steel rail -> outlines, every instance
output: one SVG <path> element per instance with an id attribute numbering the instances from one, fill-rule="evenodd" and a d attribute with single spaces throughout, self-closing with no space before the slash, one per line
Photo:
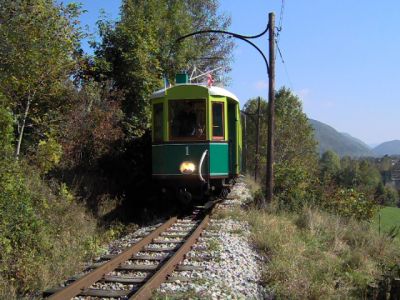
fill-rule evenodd
<path id="1" fill-rule="evenodd" d="M 119 254 L 114 258 L 100 266 L 93 271 L 89 273 L 62 289 L 48 297 L 47 299 L 57 300 L 61 300 L 70 299 L 78 295 L 83 292 L 88 288 L 94 283 L 100 280 L 108 273 L 114 270 L 122 263 L 130 259 L 132 256 L 141 251 L 141 249 L 151 243 L 153 239 L 157 238 L 160 234 L 168 229 L 172 225 L 177 222 L 177 218 L 173 217 L 135 244 L 126 250 Z"/>
<path id="2" fill-rule="evenodd" d="M 183 245 L 178 249 L 172 257 L 167 260 L 155 274 L 150 277 L 148 281 L 135 293 L 128 299 L 133 300 L 143 300 L 151 298 L 153 290 L 159 287 L 162 283 L 166 281 L 168 276 L 172 274 L 176 267 L 182 260 L 186 254 L 190 251 L 192 247 L 200 236 L 203 231 L 207 226 L 209 221 L 211 212 L 208 212 L 202 221 L 189 237 L 185 241 Z"/>

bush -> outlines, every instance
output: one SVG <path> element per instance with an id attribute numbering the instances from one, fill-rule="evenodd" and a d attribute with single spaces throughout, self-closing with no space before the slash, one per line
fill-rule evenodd
<path id="1" fill-rule="evenodd" d="M 295 211 L 299 211 L 306 205 L 314 201 L 314 193 L 313 188 L 314 184 L 313 179 L 315 174 L 313 174 L 308 170 L 299 166 L 282 163 L 275 166 L 275 199 L 280 209 Z"/>
<path id="2" fill-rule="evenodd" d="M 399 195 L 398 191 L 392 186 L 388 185 L 384 187 L 384 192 L 380 199 L 379 199 L 383 205 L 396 207 L 399 203 Z"/>
<path id="3" fill-rule="evenodd" d="M 60 187 L 55 183 L 52 189 L 40 178 L 39 172 L 35 170 L 24 161 L 17 162 L 13 160 L 0 160 L 0 296 L 4 298 L 12 298 L 49 287 L 55 284 L 66 276 L 71 275 L 80 268 L 80 263 L 88 258 L 92 253 L 93 247 L 98 247 L 100 240 L 93 240 L 98 234 L 95 220 L 85 213 L 85 209 L 74 201 L 71 201 L 71 194 L 67 193 L 65 186 Z"/>
<path id="4" fill-rule="evenodd" d="M 59 164 L 62 154 L 62 147 L 55 139 L 55 138 L 49 135 L 46 140 L 40 140 L 39 142 L 35 161 L 41 171 L 44 174 L 48 173 L 52 169 Z"/>
<path id="5" fill-rule="evenodd" d="M 334 213 L 344 217 L 352 217 L 359 220 L 370 220 L 376 213 L 378 209 L 377 203 L 371 198 L 370 198 L 365 194 L 354 189 L 344 188 L 338 188 L 334 193 L 325 197 L 322 207 Z"/>

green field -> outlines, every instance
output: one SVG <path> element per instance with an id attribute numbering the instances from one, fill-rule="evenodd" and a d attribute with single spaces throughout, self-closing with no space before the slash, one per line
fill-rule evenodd
<path id="1" fill-rule="evenodd" d="M 400 208 L 394 207 L 383 207 L 379 212 L 375 218 L 376 229 L 377 228 L 379 228 L 379 213 L 380 215 L 380 227 L 382 232 L 386 232 L 390 230 L 392 227 L 396 226 L 400 226 Z"/>

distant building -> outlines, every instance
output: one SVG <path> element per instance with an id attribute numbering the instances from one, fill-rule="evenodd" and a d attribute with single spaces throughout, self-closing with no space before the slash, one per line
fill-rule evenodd
<path id="1" fill-rule="evenodd" d="M 396 187 L 396 188 L 400 190 L 400 160 L 394 164 L 391 174 L 391 179 L 394 183 Z"/>

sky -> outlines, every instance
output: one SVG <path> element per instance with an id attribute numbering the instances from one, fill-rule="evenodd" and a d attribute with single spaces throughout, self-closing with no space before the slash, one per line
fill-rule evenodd
<path id="1" fill-rule="evenodd" d="M 308 117 L 326 123 L 339 131 L 348 133 L 371 145 L 400 138 L 400 98 L 399 94 L 400 82 L 400 1 L 392 0 L 375 1 L 371 0 L 283 0 L 284 6 L 279 44 L 284 60 L 284 65 L 278 53 L 276 63 L 276 90 L 285 85 L 299 96 L 303 104 L 304 111 Z M 243 105 L 248 99 L 259 96 L 267 98 L 268 90 L 268 81 L 266 68 L 260 55 L 250 45 L 238 40 L 233 53 L 234 59 L 228 89 L 237 95 Z M 261 32 L 267 25 L 269 12 L 275 12 L 277 25 L 280 21 L 282 0 L 220 0 L 220 12 L 232 17 L 231 31 L 246 35 L 253 35 Z M 89 25 L 89 30 L 95 34 L 98 17 L 102 8 L 111 19 L 118 19 L 120 0 L 79 0 L 87 12 L 81 16 L 82 25 Z M 254 41 L 268 56 L 268 40 L 266 36 Z M 88 52 L 92 52 L 85 41 L 82 47 Z"/>

